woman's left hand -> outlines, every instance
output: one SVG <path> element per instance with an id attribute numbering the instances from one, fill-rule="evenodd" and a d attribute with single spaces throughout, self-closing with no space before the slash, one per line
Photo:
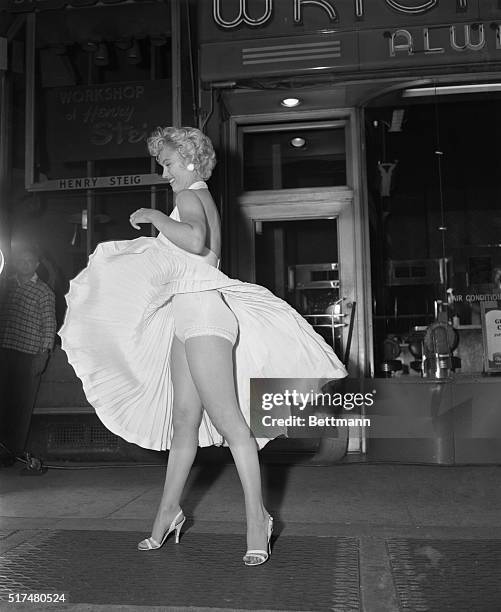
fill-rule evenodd
<path id="1" fill-rule="evenodd" d="M 145 208 L 141 208 L 131 214 L 129 219 L 132 226 L 136 229 L 141 229 L 138 224 L 143 223 L 150 223 L 155 224 L 155 222 L 158 218 L 159 210 Z"/>

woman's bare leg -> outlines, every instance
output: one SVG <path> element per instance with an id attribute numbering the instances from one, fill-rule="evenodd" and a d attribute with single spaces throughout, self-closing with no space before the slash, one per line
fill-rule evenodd
<path id="1" fill-rule="evenodd" d="M 180 508 L 180 501 L 187 478 L 196 455 L 198 444 L 198 432 L 202 416 L 202 405 L 196 388 L 193 382 L 186 358 L 184 345 L 178 338 L 174 336 L 171 355 L 171 372 L 174 391 L 173 420 L 173 437 L 170 450 L 163 493 L 154 523 L 151 536 L 159 543 Z"/>
<path id="2" fill-rule="evenodd" d="M 214 425 L 229 444 L 243 488 L 247 522 L 247 549 L 267 550 L 267 528 L 268 514 L 263 505 L 261 479 L 257 445 L 241 412 L 236 395 L 233 371 L 233 346 L 228 340 L 217 336 L 201 336 L 187 339 L 185 343 L 186 356 L 194 383 L 204 407 Z"/>

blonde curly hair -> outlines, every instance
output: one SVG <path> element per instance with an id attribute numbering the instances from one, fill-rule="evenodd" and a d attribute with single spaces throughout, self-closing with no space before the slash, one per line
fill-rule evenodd
<path id="1" fill-rule="evenodd" d="M 198 174 L 205 180 L 209 178 L 216 163 L 216 157 L 213 146 L 210 139 L 197 128 L 187 127 L 175 128 L 177 127 L 157 127 L 147 140 L 148 150 L 153 157 L 157 157 L 165 146 L 173 147 L 176 150 L 186 163 L 193 163 Z"/>

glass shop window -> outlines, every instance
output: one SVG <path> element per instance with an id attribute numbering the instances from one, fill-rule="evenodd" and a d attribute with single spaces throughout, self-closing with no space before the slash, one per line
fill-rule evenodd
<path id="1" fill-rule="evenodd" d="M 262 190 L 338 186 L 347 185 L 345 134 L 344 124 L 335 127 L 315 126 L 309 124 L 308 127 L 289 126 L 271 131 L 252 131 L 244 132 L 243 147 L 243 178 L 244 190 Z"/>
<path id="2" fill-rule="evenodd" d="M 160 169 L 151 161 L 146 144 L 147 138 L 156 126 L 172 124 L 173 58 L 170 3 L 148 3 L 125 3 L 118 9 L 113 6 L 90 7 L 83 11 L 48 11 L 37 14 L 36 33 L 36 62 L 35 181 L 39 181 L 156 173 Z M 195 102 L 198 94 L 196 80 L 197 54 L 192 30 L 196 11 L 186 3 L 180 12 L 180 51 L 183 58 L 183 69 L 175 86 L 181 90 L 181 125 L 196 125 Z M 117 188 L 127 184 L 116 180 Z"/>
<path id="3" fill-rule="evenodd" d="M 452 367 L 458 377 L 483 371 L 482 302 L 501 295 L 501 182 L 501 159 L 497 147 L 501 133 L 501 113 L 498 99 L 473 99 L 469 96 L 451 100 L 427 100 L 398 108 L 368 108 L 366 125 L 374 330 L 375 368 L 378 375 L 423 376 L 423 360 L 430 352 L 447 353 L 456 358 Z M 444 324 L 441 336 L 432 330 L 437 322 Z"/>

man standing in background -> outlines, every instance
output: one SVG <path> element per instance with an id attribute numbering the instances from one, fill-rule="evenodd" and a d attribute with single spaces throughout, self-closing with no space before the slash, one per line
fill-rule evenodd
<path id="1" fill-rule="evenodd" d="M 41 376 L 53 347 L 56 333 L 55 296 L 49 286 L 39 278 L 36 272 L 39 265 L 38 254 L 32 248 L 25 248 L 15 253 L 13 259 L 14 276 L 8 279 L 0 297 L 0 441 L 16 456 L 23 456 L 29 433 L 32 414 Z"/>

